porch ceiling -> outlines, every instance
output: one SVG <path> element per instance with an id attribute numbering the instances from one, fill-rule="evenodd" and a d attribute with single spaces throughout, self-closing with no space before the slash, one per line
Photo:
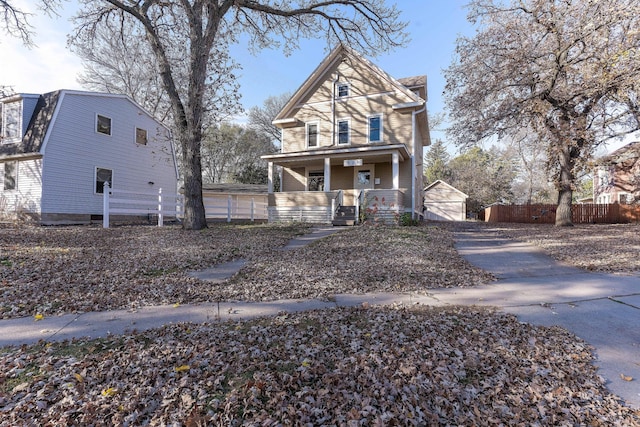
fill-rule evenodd
<path id="1" fill-rule="evenodd" d="M 407 148 L 404 144 L 396 144 L 394 145 L 360 146 L 337 148 L 324 148 L 299 152 L 282 153 L 270 155 L 262 156 L 262 158 L 277 165 L 291 167 L 314 164 L 323 164 L 325 158 L 330 158 L 331 165 L 337 165 L 342 164 L 344 160 L 351 159 L 362 159 L 364 163 L 377 163 L 392 162 L 392 153 L 398 153 L 400 162 L 403 162 L 411 157 Z"/>

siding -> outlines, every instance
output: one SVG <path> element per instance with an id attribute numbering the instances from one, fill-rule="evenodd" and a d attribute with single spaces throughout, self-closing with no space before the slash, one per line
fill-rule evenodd
<path id="1" fill-rule="evenodd" d="M 30 159 L 32 160 L 16 161 L 17 171 L 16 190 L 4 191 L 4 163 L 0 169 L 0 212 L 13 213 L 18 212 L 38 214 L 40 211 L 41 191 L 42 159 Z"/>
<path id="2" fill-rule="evenodd" d="M 398 91 L 388 82 L 369 70 L 369 68 L 358 62 L 341 62 L 339 67 L 340 83 L 350 83 L 350 96 L 343 99 L 337 99 L 335 103 L 335 120 L 346 118 L 351 119 L 351 145 L 368 145 L 368 116 L 375 114 L 383 114 L 383 144 L 405 144 L 412 152 L 412 116 L 410 112 L 401 113 L 393 110 L 392 105 L 411 101 L 406 95 Z M 304 123 L 319 121 L 319 148 L 331 146 L 333 140 L 332 87 L 334 83 L 336 66 L 326 72 L 323 79 L 311 96 L 304 100 L 295 115 L 302 125 L 283 130 L 283 152 L 297 152 L 306 150 L 306 128 Z"/>
<path id="3" fill-rule="evenodd" d="M 42 213 L 102 214 L 102 195 L 94 192 L 96 167 L 112 169 L 114 188 L 136 191 L 156 191 L 161 187 L 167 193 L 175 193 L 177 189 L 177 180 L 171 148 L 165 128 L 160 125 L 126 98 L 100 95 L 71 93 L 65 92 L 60 100 L 49 135 L 42 150 L 45 158 L 42 176 L 44 182 Z M 108 136 L 95 132 L 96 113 L 112 119 L 112 134 Z M 135 127 L 146 129 L 148 134 L 147 145 L 135 144 Z"/>

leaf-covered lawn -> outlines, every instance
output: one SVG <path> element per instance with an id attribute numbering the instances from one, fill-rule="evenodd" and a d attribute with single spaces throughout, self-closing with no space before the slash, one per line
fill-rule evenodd
<path id="1" fill-rule="evenodd" d="M 550 255 L 561 262 L 592 271 L 627 274 L 640 275 L 640 224 L 595 224 L 589 225 L 583 224 L 570 227 L 556 227 L 550 224 L 487 224 L 486 228 L 493 229 L 507 236 L 532 243 L 542 248 Z"/>
<path id="2" fill-rule="evenodd" d="M 171 425 L 182 426 L 215 425 L 223 426 L 330 425 L 640 425 L 640 413 L 624 407 L 606 391 L 593 366 L 589 347 L 560 328 L 535 327 L 518 322 L 516 317 L 479 308 L 362 307 L 300 313 L 240 322 L 173 325 L 137 334 L 98 340 L 34 345 L 0 350 L 0 426 L 31 425 Z"/>
<path id="3" fill-rule="evenodd" d="M 0 316 L 6 318 L 79 312 L 134 308 L 147 305 L 208 302 L 223 300 L 259 301 L 292 298 L 326 298 L 342 293 L 386 291 L 420 291 L 440 287 L 471 286 L 491 280 L 491 276 L 468 264 L 454 250 L 452 233 L 440 227 L 357 227 L 335 234 L 306 247 L 291 251 L 279 250 L 292 238 L 309 230 L 305 226 L 243 225 L 215 224 L 203 231 L 184 231 L 177 227 L 134 226 L 105 229 L 99 227 L 5 228 L 0 232 Z M 206 268 L 242 257 L 249 262 L 235 279 L 217 286 L 189 276 L 187 272 Z"/>

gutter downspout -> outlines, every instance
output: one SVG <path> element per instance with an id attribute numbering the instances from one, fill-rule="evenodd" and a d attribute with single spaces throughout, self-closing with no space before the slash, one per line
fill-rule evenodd
<path id="1" fill-rule="evenodd" d="M 336 146 L 336 130 L 335 126 L 336 118 L 335 120 L 336 92 L 336 87 L 340 77 L 339 72 L 336 72 L 336 75 L 333 81 L 332 86 L 332 92 L 331 115 L 332 132 L 331 141 L 331 146 Z"/>
<path id="2" fill-rule="evenodd" d="M 411 214 L 411 218 L 415 220 L 416 191 L 416 166 L 415 162 L 416 148 L 417 146 L 416 141 L 417 135 L 416 126 L 417 122 L 416 119 L 416 115 L 426 111 L 426 101 L 424 107 L 418 110 L 412 112 L 412 134 L 413 152 L 411 156 L 412 178 L 412 191 Z"/>

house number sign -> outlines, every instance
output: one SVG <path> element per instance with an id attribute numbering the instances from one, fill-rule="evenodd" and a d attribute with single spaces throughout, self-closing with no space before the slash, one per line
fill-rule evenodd
<path id="1" fill-rule="evenodd" d="M 362 166 L 363 164 L 363 160 L 361 159 L 351 159 L 347 160 L 344 160 L 344 167 L 349 167 Z"/>

